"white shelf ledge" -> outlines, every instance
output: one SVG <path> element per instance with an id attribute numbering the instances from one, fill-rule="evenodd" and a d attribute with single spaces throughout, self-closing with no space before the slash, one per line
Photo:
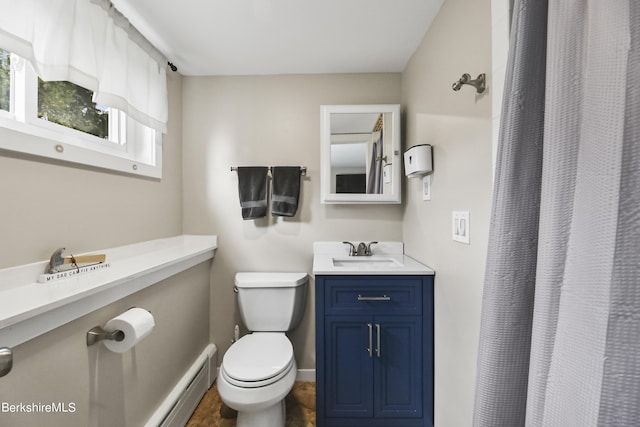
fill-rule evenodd
<path id="1" fill-rule="evenodd" d="M 110 249 L 93 251 L 93 253 L 106 253 L 110 268 L 49 283 L 37 283 L 38 278 L 45 270 L 49 260 L 0 270 L 0 347 L 14 347 L 80 317 L 139 291 L 198 264 L 213 258 L 217 245 L 217 236 L 202 236 L 185 235 L 149 241 Z"/>

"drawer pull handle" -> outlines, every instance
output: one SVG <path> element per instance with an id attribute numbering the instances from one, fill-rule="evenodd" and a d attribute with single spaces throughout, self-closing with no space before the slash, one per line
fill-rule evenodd
<path id="1" fill-rule="evenodd" d="M 388 295 L 384 294 L 383 296 L 364 296 L 359 294 L 357 298 L 358 301 L 390 301 L 391 299 Z"/>

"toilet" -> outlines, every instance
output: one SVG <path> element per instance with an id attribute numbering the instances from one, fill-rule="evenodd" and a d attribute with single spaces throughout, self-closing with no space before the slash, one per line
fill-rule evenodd
<path id="1" fill-rule="evenodd" d="M 308 277 L 306 273 L 241 272 L 236 274 L 235 284 L 241 316 L 244 324 L 251 333 L 244 336 L 234 343 L 224 355 L 218 378 L 218 391 L 223 402 L 228 406 L 238 411 L 236 427 L 285 427 L 285 408 L 284 399 L 294 385 L 297 373 L 297 368 L 292 345 L 285 333 L 295 327 L 300 322 L 305 308 Z"/>

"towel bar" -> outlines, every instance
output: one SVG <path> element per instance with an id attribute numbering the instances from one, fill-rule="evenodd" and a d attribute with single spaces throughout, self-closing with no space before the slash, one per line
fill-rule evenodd
<path id="1" fill-rule="evenodd" d="M 305 166 L 301 166 L 300 168 L 301 172 L 301 176 L 306 176 L 307 167 Z M 238 167 L 233 167 L 233 166 L 229 169 L 232 171 L 237 171 Z M 269 172 L 273 171 L 272 170 L 272 167 L 268 167 Z"/>

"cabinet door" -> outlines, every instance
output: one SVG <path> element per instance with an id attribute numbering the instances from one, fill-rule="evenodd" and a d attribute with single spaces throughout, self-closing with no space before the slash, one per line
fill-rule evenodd
<path id="1" fill-rule="evenodd" d="M 347 418 L 355 417 L 364 418 L 373 417 L 373 369 L 372 365 L 373 353 L 370 357 L 370 336 L 373 342 L 373 328 L 371 316 L 326 316 L 325 321 L 325 364 L 326 368 L 325 405 L 325 413 L 326 417 Z M 371 336 L 369 325 L 371 325 Z"/>
<path id="2" fill-rule="evenodd" d="M 418 316 L 374 316 L 374 340 L 375 344 L 374 353 L 374 386 L 375 416 L 381 418 L 421 418 L 423 402 L 422 387 L 423 382 L 422 345 L 422 318 Z"/>

